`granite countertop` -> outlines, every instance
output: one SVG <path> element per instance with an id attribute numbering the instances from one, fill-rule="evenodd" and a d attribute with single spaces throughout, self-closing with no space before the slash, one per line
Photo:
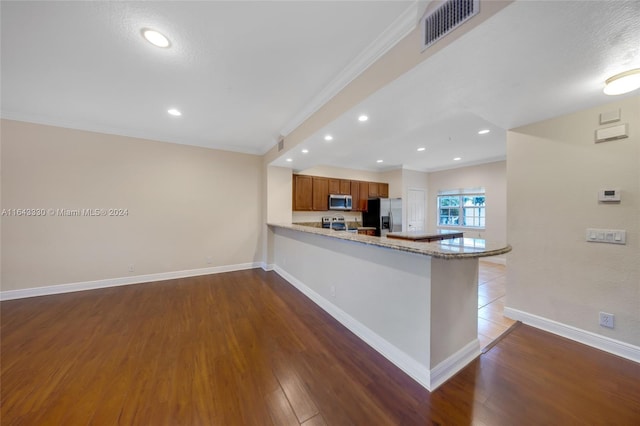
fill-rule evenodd
<path id="1" fill-rule="evenodd" d="M 391 239 L 341 231 L 291 224 L 268 223 L 269 226 L 308 233 L 370 245 L 430 256 L 435 258 L 452 259 L 485 257 L 505 254 L 512 250 L 511 245 L 489 242 L 483 239 L 465 238 L 458 238 L 426 243 L 397 239 Z"/>
<path id="2" fill-rule="evenodd" d="M 416 231 L 400 232 L 388 233 L 387 236 L 389 238 L 393 238 L 411 240 L 422 240 L 432 238 L 442 238 L 445 236 L 449 236 L 449 238 L 463 238 L 463 231 L 445 230 L 439 230 L 434 233 L 430 233 L 423 231 Z"/>

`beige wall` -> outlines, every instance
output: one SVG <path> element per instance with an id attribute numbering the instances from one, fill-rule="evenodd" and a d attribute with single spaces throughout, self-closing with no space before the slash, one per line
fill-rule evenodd
<path id="1" fill-rule="evenodd" d="M 2 120 L 1 131 L 2 166 L 2 208 L 87 209 L 128 208 L 128 216 L 121 217 L 2 217 L 2 291 L 148 274 L 259 262 L 262 257 L 262 165 L 260 157 L 214 150 L 12 121 Z"/>
<path id="2" fill-rule="evenodd" d="M 508 256 L 507 307 L 636 346 L 640 344 L 640 97 L 636 96 L 609 104 L 509 131 L 507 140 L 508 154 L 507 174 L 508 180 L 508 236 L 514 250 Z M 629 139 L 594 144 L 594 131 L 600 127 L 598 114 L 621 108 L 622 122 L 629 125 Z M 585 242 L 586 228 L 602 228 L 625 229 L 627 233 L 627 245 L 615 245 Z M 597 201 L 598 191 L 610 187 L 622 189 L 621 204 L 602 204 Z M 615 314 L 615 330 L 599 327 L 599 311 Z"/>
<path id="3" fill-rule="evenodd" d="M 497 242 L 511 242 L 507 237 L 507 227 L 506 223 L 507 213 L 507 190 L 506 161 L 499 161 L 490 163 L 429 173 L 428 216 L 428 231 L 435 231 L 437 227 L 437 199 L 438 191 L 455 189 L 485 187 L 487 207 L 486 212 L 486 226 L 484 230 L 465 230 L 465 237 L 478 237 Z M 456 228 L 446 227 L 452 229 Z"/>

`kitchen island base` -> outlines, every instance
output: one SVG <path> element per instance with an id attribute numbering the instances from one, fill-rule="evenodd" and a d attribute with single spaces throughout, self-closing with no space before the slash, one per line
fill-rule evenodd
<path id="1" fill-rule="evenodd" d="M 432 391 L 481 353 L 477 333 L 478 257 L 441 258 L 342 239 L 326 235 L 304 232 L 284 226 L 270 226 L 273 252 L 274 270 L 364 341 L 427 389 Z"/>

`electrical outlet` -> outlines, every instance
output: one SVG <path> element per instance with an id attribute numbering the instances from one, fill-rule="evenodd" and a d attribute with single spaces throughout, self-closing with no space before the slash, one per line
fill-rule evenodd
<path id="1" fill-rule="evenodd" d="M 130 272 L 134 272 L 135 270 L 135 266 L 132 264 L 130 264 L 128 268 L 129 273 Z"/>
<path id="2" fill-rule="evenodd" d="M 211 256 L 207 256 L 206 259 L 206 263 L 208 264 L 212 264 L 212 258 Z"/>
<path id="3" fill-rule="evenodd" d="M 335 297 L 336 295 L 336 288 L 333 284 L 330 288 L 330 292 L 332 297 Z"/>
<path id="4" fill-rule="evenodd" d="M 615 318 L 614 314 L 607 313 L 603 312 L 599 312 L 599 322 L 600 326 L 613 329 L 614 327 L 614 320 Z"/>

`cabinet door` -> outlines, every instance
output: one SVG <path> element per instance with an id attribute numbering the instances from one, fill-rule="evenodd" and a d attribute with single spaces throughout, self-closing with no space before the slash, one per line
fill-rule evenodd
<path id="1" fill-rule="evenodd" d="M 339 187 L 340 192 L 339 193 L 343 195 L 347 195 L 351 194 L 351 181 L 342 179 L 339 181 L 340 189 Z"/>
<path id="2" fill-rule="evenodd" d="M 340 194 L 340 181 L 339 179 L 335 179 L 329 178 L 328 181 L 328 190 L 329 194 Z"/>
<path id="3" fill-rule="evenodd" d="M 313 210 L 320 211 L 328 211 L 329 180 L 328 178 L 313 177 Z"/>
<path id="4" fill-rule="evenodd" d="M 367 202 L 369 197 L 368 192 L 369 191 L 368 182 L 358 182 L 359 189 L 359 193 L 358 206 L 360 211 L 367 211 L 368 209 Z"/>
<path id="5" fill-rule="evenodd" d="M 313 187 L 312 176 L 294 175 L 293 184 L 293 211 L 309 211 L 313 209 L 313 198 L 312 193 Z"/>
<path id="6" fill-rule="evenodd" d="M 350 181 L 350 194 L 352 198 L 352 211 L 361 211 L 361 206 L 359 201 L 360 199 L 360 195 L 359 188 L 360 190 L 359 182 L 357 181 Z"/>
<path id="7" fill-rule="evenodd" d="M 390 197 L 389 196 L 389 187 L 388 183 L 378 183 L 378 191 L 379 197 L 386 198 Z"/>
<path id="8" fill-rule="evenodd" d="M 368 185 L 368 196 L 371 197 L 377 197 L 379 196 L 378 187 L 378 183 L 373 182 L 369 182 Z"/>

